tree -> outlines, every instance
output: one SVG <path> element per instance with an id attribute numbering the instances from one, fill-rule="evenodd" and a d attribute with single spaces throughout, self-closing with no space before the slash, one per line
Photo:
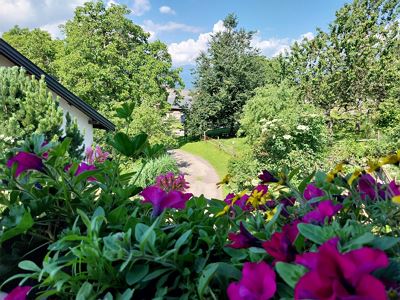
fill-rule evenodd
<path id="1" fill-rule="evenodd" d="M 261 58 L 258 50 L 251 46 L 251 42 L 254 32 L 249 32 L 242 29 L 237 29 L 238 21 L 236 15 L 230 14 L 224 20 L 224 30 L 216 33 L 212 35 L 207 52 L 202 52 L 196 61 L 195 80 L 194 84 L 195 90 L 193 97 L 193 102 L 188 114 L 187 123 L 188 134 L 199 135 L 205 130 L 220 127 L 226 127 L 230 128 L 230 134 L 234 135 L 238 128 L 238 121 L 243 106 L 249 98 L 253 96 L 255 88 L 264 84 L 264 65 L 260 62 Z"/>
<path id="2" fill-rule="evenodd" d="M 71 138 L 71 142 L 69 146 L 68 152 L 71 157 L 78 159 L 82 159 L 83 154 L 85 149 L 84 148 L 84 137 L 80 131 L 77 124 L 76 120 L 72 120 L 70 115 L 67 111 L 66 117 L 65 132 L 64 138 L 65 137 Z"/>
<path id="3" fill-rule="evenodd" d="M 124 5 L 111 5 L 108 9 L 102 1 L 84 3 L 82 7 L 77 8 L 73 19 L 66 22 L 64 29 L 65 35 L 64 46 L 58 55 L 56 62 L 57 72 L 62 82 L 76 94 L 107 116 L 112 118 L 114 109 L 127 101 L 139 106 L 143 100 L 150 98 L 157 101 L 160 105 L 165 106 L 167 102 L 167 88 L 175 89 L 180 86 L 179 70 L 171 70 L 172 62 L 166 46 L 159 41 L 153 42 L 148 41 L 149 35 L 139 26 L 126 17 L 130 12 Z"/>
<path id="4" fill-rule="evenodd" d="M 336 13 L 336 18 L 327 32 L 319 30 L 315 38 L 294 44 L 283 65 L 287 71 L 288 76 L 292 83 L 298 87 L 301 93 L 301 99 L 306 102 L 310 102 L 322 108 L 329 117 L 333 109 L 337 110 L 336 114 L 340 115 L 347 114 L 357 120 L 355 128 L 360 129 L 360 119 L 368 116 L 391 92 L 398 84 L 400 77 L 399 43 L 400 31 L 398 19 L 399 2 L 395 0 L 356 0 L 352 3 L 347 4 Z"/>
<path id="5" fill-rule="evenodd" d="M 2 108 L 0 111 L 0 133 L 2 137 L 3 146 L 14 146 L 19 140 L 24 139 L 34 133 L 43 133 L 48 141 L 61 135 L 61 127 L 63 115 L 61 110 L 58 106 L 58 102 L 48 90 L 44 78 L 37 80 L 33 77 L 28 76 L 23 68 L 14 67 L 10 68 L 0 67 L 0 104 Z"/>
<path id="6" fill-rule="evenodd" d="M 61 44 L 61 40 L 53 40 L 50 34 L 46 31 L 39 29 L 30 30 L 27 28 L 21 28 L 17 25 L 5 33 L 3 33 L 2 38 L 37 65 L 45 71 L 53 75 L 56 75 L 56 71 L 54 68 L 53 64 L 55 60 L 57 51 Z"/>

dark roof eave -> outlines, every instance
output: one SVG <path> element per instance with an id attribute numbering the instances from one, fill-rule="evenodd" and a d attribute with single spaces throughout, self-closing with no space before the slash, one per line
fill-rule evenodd
<path id="1" fill-rule="evenodd" d="M 81 99 L 75 95 L 62 85 L 55 79 L 49 75 L 20 53 L 10 45 L 4 40 L 0 37 L 0 54 L 4 55 L 8 59 L 17 65 L 24 67 L 29 73 L 33 75 L 39 80 L 43 74 L 48 88 L 54 92 L 68 102 L 69 104 L 74 106 L 91 118 L 93 120 L 94 126 L 92 127 L 103 129 L 110 131 L 115 131 L 115 125 L 98 112 L 92 107 Z"/>

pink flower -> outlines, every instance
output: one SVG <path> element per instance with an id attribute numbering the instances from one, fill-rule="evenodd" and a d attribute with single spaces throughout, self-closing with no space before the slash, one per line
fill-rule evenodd
<path id="1" fill-rule="evenodd" d="M 81 162 L 78 166 L 77 170 L 75 172 L 74 176 L 77 176 L 82 173 L 86 171 L 95 170 L 96 170 L 96 167 L 93 165 L 89 165 L 83 162 Z M 96 178 L 91 176 L 92 177 L 88 177 L 87 181 L 94 181 L 98 180 Z M 69 171 L 70 167 L 71 169 L 71 163 L 64 168 L 65 171 Z"/>
<path id="2" fill-rule="evenodd" d="M 103 152 L 100 146 L 96 146 L 94 150 L 93 149 L 92 147 L 88 147 L 85 152 L 86 160 L 88 163 L 89 164 L 100 163 L 104 163 L 104 162 L 109 156 L 110 155 L 109 152 Z"/>
<path id="3" fill-rule="evenodd" d="M 257 238 L 252 235 L 244 226 L 242 222 L 240 224 L 240 232 L 236 234 L 234 233 L 229 233 L 228 235 L 228 239 L 233 242 L 232 243 L 226 246 L 237 249 L 253 247 L 260 247 L 261 245 L 261 241 Z"/>
<path id="4" fill-rule="evenodd" d="M 293 245 L 296 239 L 299 232 L 296 226 L 301 222 L 297 220 L 292 223 L 293 224 L 288 224 L 283 227 L 281 232 L 276 232 L 272 235 L 270 240 L 266 241 L 262 244 L 263 248 L 267 251 L 268 254 L 274 257 L 274 263 L 281 261 L 284 262 L 293 262 L 297 253 L 296 249 Z"/>
<path id="5" fill-rule="evenodd" d="M 242 279 L 238 282 L 231 283 L 228 287 L 227 292 L 228 296 L 230 300 L 266 300 L 271 299 L 274 295 L 276 291 L 276 276 L 274 271 L 268 264 L 264 262 L 256 263 L 246 262 L 243 267 L 242 274 Z"/>
<path id="6" fill-rule="evenodd" d="M 192 197 L 192 193 L 185 193 L 178 191 L 171 191 L 167 192 L 160 188 L 156 186 L 149 186 L 143 190 L 140 194 L 144 198 L 143 203 L 151 203 L 153 207 L 153 212 L 152 214 L 154 217 L 159 215 L 167 208 L 184 209 L 187 201 Z"/>
<path id="7" fill-rule="evenodd" d="M 295 288 L 295 299 L 317 299 L 321 300 L 342 299 L 368 299 L 375 300 L 387 299 L 387 297 L 384 285 L 370 273 L 376 269 L 386 267 L 389 262 L 385 253 L 380 250 L 365 247 L 342 254 L 338 252 L 337 247 L 338 238 L 334 238 L 321 246 L 316 253 L 310 252 L 296 257 L 296 263 L 302 264 L 310 270 L 298 282 Z"/>
<path id="8" fill-rule="evenodd" d="M 4 300 L 25 300 L 27 299 L 26 295 L 27 296 L 32 287 L 28 286 L 19 286 L 15 288 L 14 288 L 5 298 Z"/>
<path id="9" fill-rule="evenodd" d="M 41 158 L 36 155 L 32 153 L 26 152 L 20 152 L 14 156 L 7 161 L 7 167 L 11 169 L 14 164 L 17 164 L 15 175 L 17 178 L 22 172 L 26 171 L 31 170 L 43 171 L 44 166 Z"/>
<path id="10" fill-rule="evenodd" d="M 303 197 L 307 200 L 310 200 L 314 198 L 325 196 L 325 192 L 322 190 L 318 188 L 313 184 L 308 184 L 306 187 L 306 188 L 303 193 Z"/>
<path id="11" fill-rule="evenodd" d="M 380 183 L 377 183 L 375 179 L 369 174 L 365 174 L 360 177 L 360 178 L 358 182 L 358 188 L 361 195 L 361 198 L 364 200 L 368 199 L 373 200 L 377 200 L 378 197 L 385 198 L 385 194 Z"/>
<path id="12" fill-rule="evenodd" d="M 183 174 L 181 174 L 175 177 L 175 175 L 171 172 L 167 172 L 169 173 L 159 175 L 156 179 L 156 186 L 166 191 L 170 191 L 172 190 L 185 192 L 184 191 L 189 188 L 189 184 L 188 183 L 185 179 Z"/>
<path id="13" fill-rule="evenodd" d="M 334 205 L 332 201 L 330 200 L 326 200 L 318 203 L 317 207 L 312 211 L 306 214 L 303 218 L 304 221 L 308 223 L 312 223 L 323 224 L 326 218 L 329 221 L 331 221 L 332 217 L 337 214 L 337 213 L 343 206 L 340 204 Z"/>

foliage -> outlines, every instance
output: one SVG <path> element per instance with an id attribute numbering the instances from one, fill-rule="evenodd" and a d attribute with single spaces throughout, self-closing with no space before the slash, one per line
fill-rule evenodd
<path id="1" fill-rule="evenodd" d="M 290 168 L 300 168 L 304 170 L 311 170 L 313 166 L 311 162 L 313 158 L 323 152 L 328 142 L 328 136 L 324 118 L 320 111 L 309 104 L 302 104 L 297 102 L 296 90 L 288 87 L 285 83 L 279 86 L 268 86 L 257 89 L 256 94 L 245 106 L 241 123 L 241 131 L 245 134 L 248 141 L 252 146 L 253 152 L 256 159 L 266 164 L 270 168 L 279 169 L 286 165 Z"/>
<path id="2" fill-rule="evenodd" d="M 15 48 L 34 63 L 46 72 L 55 76 L 56 72 L 54 67 L 54 63 L 57 53 L 62 43 L 58 40 L 53 40 L 49 32 L 37 28 L 30 31 L 28 28 L 21 28 L 17 25 L 8 31 L 3 33 L 2 38 Z"/>
<path id="3" fill-rule="evenodd" d="M 65 117 L 66 118 L 65 131 L 65 137 L 70 138 L 71 140 L 68 152 L 72 158 L 78 159 L 82 159 L 83 158 L 84 148 L 84 137 L 80 131 L 78 127 L 77 122 L 76 120 L 72 120 L 68 111 Z"/>
<path id="4" fill-rule="evenodd" d="M 139 26 L 126 17 L 130 12 L 125 6 L 115 5 L 108 7 L 101 1 L 91 1 L 76 9 L 73 19 L 67 21 L 64 27 L 65 35 L 64 46 L 58 54 L 56 62 L 57 74 L 63 83 L 81 98 L 109 117 L 111 112 L 118 106 L 126 102 L 133 102 L 137 107 L 144 100 L 148 98 L 155 99 L 159 102 L 161 106 L 165 106 L 167 97 L 166 87 L 173 89 L 181 84 L 178 74 L 179 70 L 171 70 L 171 58 L 167 51 L 167 46 L 159 41 L 148 42 L 149 35 Z"/>
<path id="5" fill-rule="evenodd" d="M 198 58 L 195 73 L 196 78 L 194 83 L 195 91 L 193 95 L 193 101 L 187 116 L 187 128 L 188 134 L 197 136 L 202 135 L 205 130 L 221 127 L 229 127 L 231 136 L 237 131 L 238 125 L 238 120 L 243 106 L 252 95 L 255 88 L 264 84 L 263 59 L 259 54 L 259 51 L 251 46 L 251 41 L 255 32 L 248 32 L 243 29 L 237 29 L 238 23 L 237 17 L 231 14 L 226 17 L 224 21 L 224 29 L 212 35 L 209 44 L 207 52 L 202 52 Z"/>
<path id="6" fill-rule="evenodd" d="M 149 146 L 144 136 L 131 137 L 118 132 L 111 141 L 114 148 L 113 159 L 96 164 L 91 171 L 76 172 L 82 165 L 75 160 L 69 170 L 65 172 L 65 164 L 69 162 L 66 153 L 70 139 L 66 139 L 60 144 L 43 145 L 43 137 L 36 136 L 26 145 L 15 151 L 28 151 L 42 160 L 43 168 L 27 169 L 15 177 L 15 167 L 1 167 L 1 203 L 6 207 L 1 213 L 0 251 L 1 279 L 4 288 L 12 290 L 19 281 L 34 286 L 29 295 L 65 299 L 152 299 L 156 298 L 205 299 L 237 299 L 228 291 L 239 285 L 246 287 L 254 263 L 258 263 L 259 274 L 251 282 L 262 290 L 268 286 L 260 284 L 269 278 L 269 299 L 293 298 L 302 299 L 297 293 L 311 292 L 317 286 L 330 294 L 331 284 L 304 285 L 311 273 L 329 267 L 342 272 L 332 271 L 333 277 L 339 276 L 338 284 L 345 287 L 343 293 L 348 296 L 359 296 L 360 289 L 349 276 L 372 278 L 369 285 L 363 287 L 381 291 L 382 299 L 388 294 L 394 299 L 399 295 L 400 206 L 400 186 L 393 182 L 389 183 L 379 169 L 369 174 L 345 175 L 343 166 L 326 174 L 321 172 L 307 178 L 297 186 L 290 182 L 292 175 L 287 172 L 276 174 L 263 171 L 262 182 L 238 195 L 230 195 L 223 201 L 194 197 L 185 201 L 184 208 L 163 208 L 159 215 L 152 217 L 157 195 L 143 202 L 138 195 L 141 189 L 129 181 L 141 174 L 121 174 L 119 162 L 121 153 L 133 159 L 147 159 L 157 151 Z M 327 251 L 330 264 L 323 264 L 315 269 L 306 261 Z M 399 152 L 379 159 L 378 166 L 400 163 Z M 177 191 L 162 191 L 153 185 L 145 190 L 169 195 L 165 201 L 173 201 L 172 197 L 181 193 Z M 333 279 L 320 273 L 321 283 Z M 348 267 L 354 264 L 360 267 L 358 273 Z M 345 259 L 346 264 L 338 264 L 340 259 Z M 257 293 L 258 289 L 250 289 L 251 293 Z"/>
<path id="7" fill-rule="evenodd" d="M 8 68 L 0 67 L 0 101 L 2 108 L 0 112 L 0 131 L 2 138 L 3 147 L 8 146 L 15 146 L 17 142 L 24 139 L 34 133 L 43 133 L 48 141 L 61 136 L 61 127 L 63 115 L 61 110 L 58 106 L 58 100 L 53 97 L 52 93 L 48 91 L 44 79 L 37 80 L 33 77 L 28 76 L 24 69 L 16 67 Z"/>
<path id="8" fill-rule="evenodd" d="M 283 61 L 286 76 L 292 84 L 298 87 L 302 100 L 322 108 L 328 117 L 332 109 L 337 109 L 342 116 L 353 119 L 353 130 L 360 131 L 360 121 L 374 113 L 375 108 L 390 95 L 397 85 L 399 78 L 399 54 L 400 49 L 399 36 L 400 32 L 398 20 L 399 4 L 397 0 L 357 0 L 343 6 L 336 14 L 336 19 L 331 23 L 327 32 L 320 30 L 313 39 L 296 43 L 291 47 L 291 51 Z"/>

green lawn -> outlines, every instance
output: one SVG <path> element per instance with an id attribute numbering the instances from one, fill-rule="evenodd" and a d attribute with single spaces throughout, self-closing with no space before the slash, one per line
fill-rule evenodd
<path id="1" fill-rule="evenodd" d="M 218 148 L 217 146 L 209 142 L 203 141 L 188 143 L 182 146 L 181 149 L 188 152 L 201 157 L 210 163 L 215 169 L 219 177 L 222 178 L 227 174 L 228 170 L 228 162 L 231 156 Z"/>
<path id="2" fill-rule="evenodd" d="M 224 139 L 208 141 L 204 141 L 194 142 L 188 143 L 182 146 L 181 149 L 188 152 L 201 157 L 210 163 L 215 169 L 217 173 L 221 179 L 228 173 L 228 162 L 231 157 L 240 153 L 244 147 L 244 143 L 243 139 L 239 138 L 233 138 L 229 139 Z"/>

